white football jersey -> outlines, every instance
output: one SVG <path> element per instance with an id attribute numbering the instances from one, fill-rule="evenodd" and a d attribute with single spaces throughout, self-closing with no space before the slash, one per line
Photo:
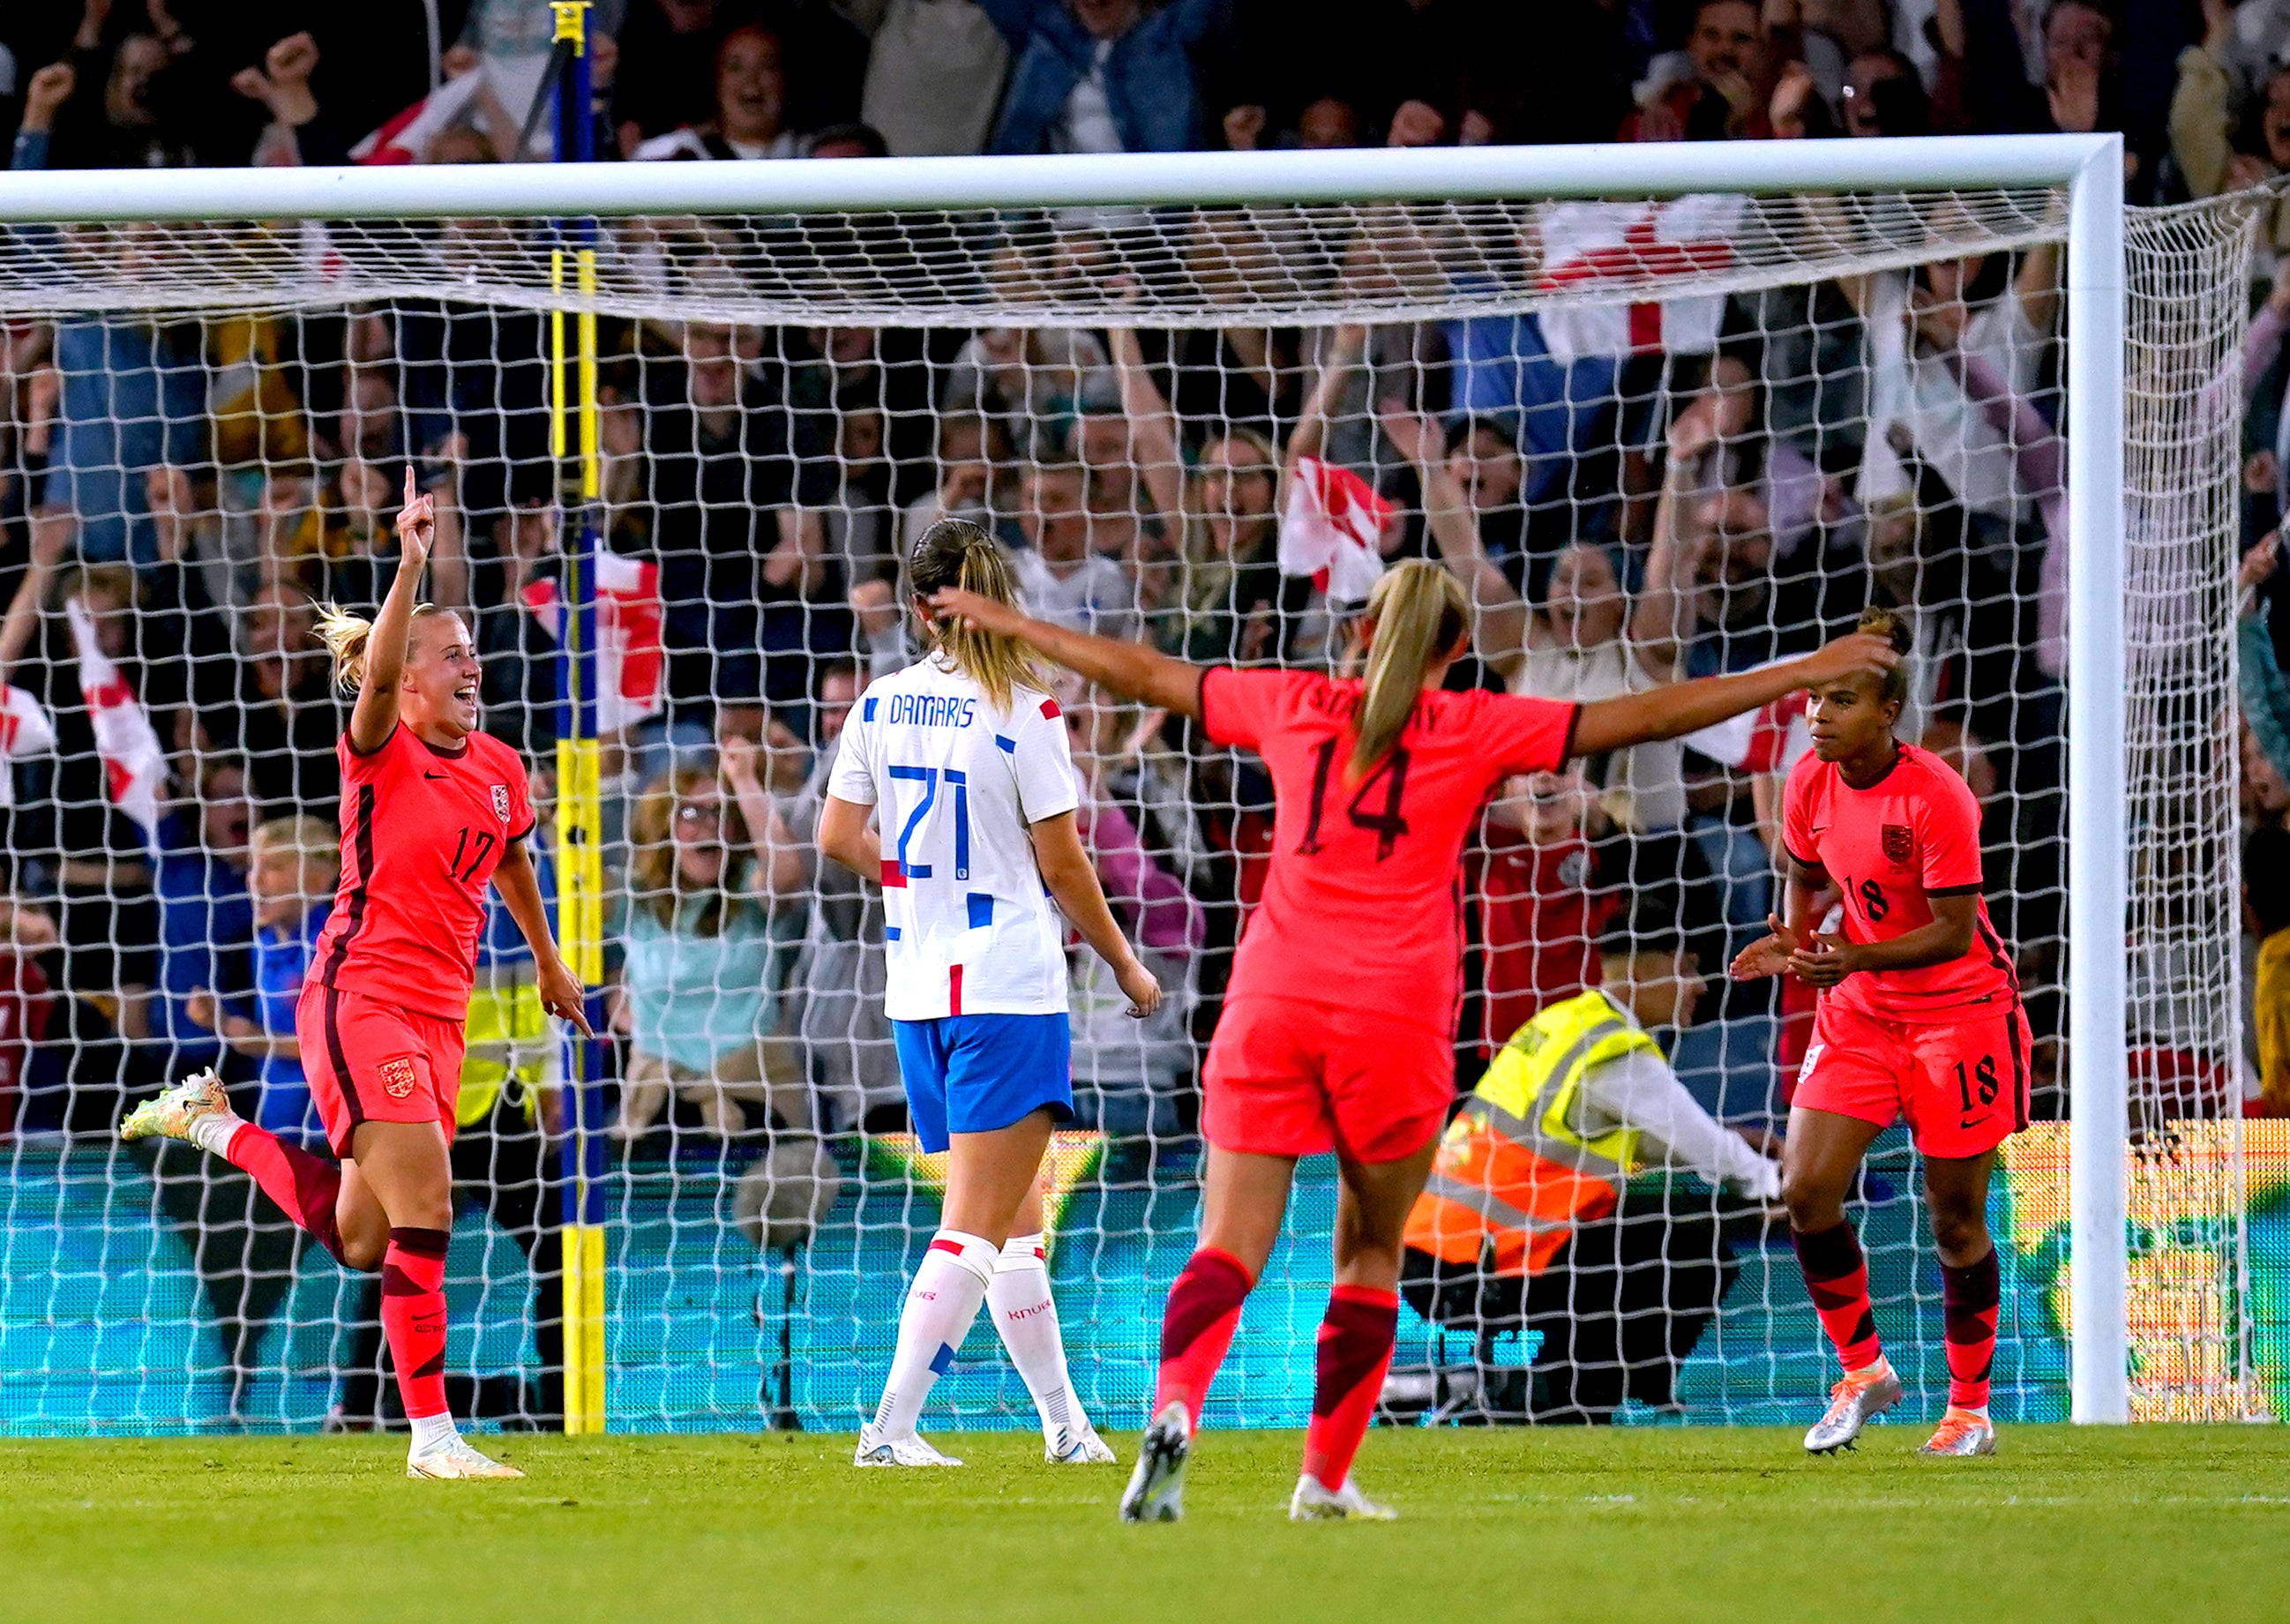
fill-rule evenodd
<path id="1" fill-rule="evenodd" d="M 883 856 L 887 980 L 885 1012 L 892 1020 L 923 1020 L 962 1014 L 1062 1014 L 1069 1009 L 1064 925 L 1037 866 L 1028 826 L 1076 809 L 1079 800 L 1065 724 L 1052 697 L 1021 686 L 1006 714 L 997 709 L 977 683 L 932 657 L 871 683 L 846 724 L 828 786 L 829 796 L 874 808 Z"/>

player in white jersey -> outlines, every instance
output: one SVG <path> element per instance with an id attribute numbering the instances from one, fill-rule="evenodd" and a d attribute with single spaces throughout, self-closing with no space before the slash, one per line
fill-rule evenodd
<path id="1" fill-rule="evenodd" d="M 917 539 L 908 561 L 909 601 L 929 652 L 917 664 L 870 684 L 845 726 L 818 827 L 821 852 L 885 886 L 886 1000 L 915 1132 L 925 1151 L 952 1150 L 941 1223 L 915 1274 L 902 1312 L 890 1378 L 873 1420 L 861 1429 L 858 1466 L 960 1465 L 918 1438 L 914 1428 L 925 1398 L 985 1302 L 1040 1412 L 1048 1458 L 1054 1462 L 1112 1461 L 1070 1388 L 1046 1268 L 1040 1170 L 1053 1124 L 1071 1116 L 1070 1039 L 1064 940 L 1068 922 L 1113 969 L 1135 1017 L 1152 1013 L 1162 993 L 1119 931 L 1077 829 L 1077 787 L 1064 725 L 1029 652 L 1008 636 L 935 621 L 925 600 L 955 585 L 1010 604 L 1017 598 L 1004 556 L 983 530 L 963 520 L 940 520 Z"/>

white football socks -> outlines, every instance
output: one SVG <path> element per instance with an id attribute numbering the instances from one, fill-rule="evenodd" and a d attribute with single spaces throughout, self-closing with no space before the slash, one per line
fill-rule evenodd
<path id="1" fill-rule="evenodd" d="M 1054 1450 L 1069 1428 L 1086 1424 L 1079 1405 L 1071 1390 L 1058 1316 L 1045 1264 L 1045 1236 L 1040 1233 L 1013 1236 L 1001 1248 L 987 1292 L 995 1324 L 1037 1408 L 1046 1444 Z"/>
<path id="2" fill-rule="evenodd" d="M 411 1435 L 409 1455 L 419 1455 L 447 1444 L 457 1436 L 456 1423 L 450 1411 L 444 1411 L 431 1416 L 408 1418 Z"/>
<path id="3" fill-rule="evenodd" d="M 227 1159 L 230 1140 L 246 1122 L 234 1112 L 225 1111 L 218 1114 L 203 1116 L 192 1121 L 188 1132 L 188 1141 L 201 1150 Z"/>
<path id="4" fill-rule="evenodd" d="M 949 1364 L 977 1316 L 994 1271 L 997 1249 L 979 1236 L 942 1229 L 933 1237 L 912 1281 L 903 1307 L 890 1377 L 874 1419 L 874 1428 L 880 1436 L 893 1438 L 912 1435 L 924 1402 L 936 1379 Z"/>

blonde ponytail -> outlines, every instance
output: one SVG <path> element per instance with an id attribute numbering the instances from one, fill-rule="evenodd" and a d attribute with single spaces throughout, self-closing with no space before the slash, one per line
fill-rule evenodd
<path id="1" fill-rule="evenodd" d="M 368 652 L 373 628 L 372 621 L 330 602 L 318 606 L 316 632 L 332 659 L 334 687 L 344 695 L 356 695 L 362 688 L 367 667 Z M 445 611 L 430 603 L 419 603 L 411 612 L 408 635 L 410 640 L 412 624 Z"/>
<path id="2" fill-rule="evenodd" d="M 927 528 L 910 551 L 908 570 L 909 592 L 925 600 L 940 590 L 954 586 L 1012 607 L 1021 607 L 1009 566 L 999 547 L 981 527 L 965 520 L 941 519 Z M 932 648 L 980 685 L 997 708 L 1008 712 L 1019 684 L 1042 689 L 1048 681 L 1031 650 L 1013 637 L 954 622 L 925 619 L 924 630 Z"/>
<path id="3" fill-rule="evenodd" d="M 319 605 L 316 631 L 332 657 L 334 685 L 340 692 L 352 696 L 359 691 L 364 679 L 367 650 L 372 628 L 372 622 L 330 602 Z"/>
<path id="4" fill-rule="evenodd" d="M 1347 769 L 1350 780 L 1359 780 L 1393 749 L 1417 701 L 1430 667 L 1454 652 L 1468 629 L 1468 602 L 1459 583 L 1444 567 L 1426 560 L 1410 560 L 1393 566 L 1378 580 L 1368 599 L 1365 618 L 1370 627 L 1362 696 L 1355 714 L 1356 740 Z"/>

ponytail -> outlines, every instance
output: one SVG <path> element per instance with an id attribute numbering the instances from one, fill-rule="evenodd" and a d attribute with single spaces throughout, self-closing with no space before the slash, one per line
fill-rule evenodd
<path id="1" fill-rule="evenodd" d="M 1444 567 L 1426 560 L 1410 560 L 1395 565 L 1378 580 L 1368 599 L 1365 618 L 1370 628 L 1363 692 L 1354 716 L 1357 738 L 1349 763 L 1348 776 L 1356 782 L 1392 751 L 1413 710 L 1431 666 L 1456 652 L 1469 628 L 1468 602 L 1459 583 Z"/>
<path id="2" fill-rule="evenodd" d="M 988 533 L 977 524 L 960 519 L 941 519 L 926 529 L 910 551 L 908 568 L 909 592 L 925 600 L 940 590 L 954 586 L 1012 607 L 1021 607 L 1006 559 Z M 1010 711 L 1018 685 L 1045 688 L 1047 681 L 1030 649 L 1009 636 L 925 617 L 923 628 L 930 648 L 978 684 L 998 709 Z"/>
<path id="3" fill-rule="evenodd" d="M 316 631 L 332 657 L 333 684 L 342 694 L 354 695 L 360 690 L 364 675 L 367 650 L 372 628 L 372 622 L 330 602 L 319 605 Z"/>
<path id="4" fill-rule="evenodd" d="M 1886 637 L 1896 652 L 1905 657 L 1913 649 L 1913 634 L 1905 617 L 1896 609 L 1874 605 L 1862 610 L 1855 628 L 1856 632 Z M 1883 674 L 1879 685 L 1880 700 L 1904 704 L 1908 694 L 1909 671 L 1905 659 Z"/>
<path id="5" fill-rule="evenodd" d="M 316 633 L 332 655 L 334 687 L 344 695 L 356 695 L 364 684 L 373 622 L 330 602 L 318 606 Z M 411 622 L 445 612 L 437 605 L 420 602 L 412 611 Z"/>

